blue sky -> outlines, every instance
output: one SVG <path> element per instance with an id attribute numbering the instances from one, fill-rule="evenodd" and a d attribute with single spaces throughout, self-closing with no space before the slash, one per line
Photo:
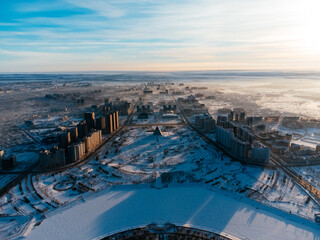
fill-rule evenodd
<path id="1" fill-rule="evenodd" d="M 320 19 L 318 12 L 320 5 L 316 0 L 166 0 L 51 0 L 0 0 L 0 72 L 32 72 L 77 71 L 145 70 L 152 71 L 199 70 L 240 69 L 317 69 L 320 62 L 320 37 L 318 26 Z"/>

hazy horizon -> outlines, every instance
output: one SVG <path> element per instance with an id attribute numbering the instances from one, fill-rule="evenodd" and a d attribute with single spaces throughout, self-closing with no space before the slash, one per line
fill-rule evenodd
<path id="1" fill-rule="evenodd" d="M 308 69 L 223 69 L 213 70 L 207 69 L 209 70 L 180 70 L 170 71 L 162 70 L 164 71 L 142 70 L 111 70 L 91 71 L 87 70 L 79 71 L 37 71 L 5 72 L 0 72 L 0 75 L 22 74 L 26 75 L 31 74 L 112 74 L 119 73 L 117 74 L 134 73 L 157 73 L 161 74 L 170 73 L 226 73 L 224 74 L 233 73 L 251 73 L 268 74 L 272 73 L 291 74 L 320 74 L 320 70 L 314 69 L 306 70 Z"/>

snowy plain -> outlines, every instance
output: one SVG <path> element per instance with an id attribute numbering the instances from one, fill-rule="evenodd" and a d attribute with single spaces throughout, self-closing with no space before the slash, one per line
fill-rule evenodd
<path id="1" fill-rule="evenodd" d="M 146 188 L 142 185 L 138 186 L 118 186 L 110 190 L 105 190 L 82 200 L 78 203 L 51 213 L 46 219 L 27 236 L 28 240 L 43 239 L 79 239 L 100 239 L 113 233 L 147 225 L 154 222 L 159 225 L 169 222 L 178 225 L 191 226 L 219 233 L 224 232 L 240 239 L 253 239 L 262 240 L 279 239 L 283 240 L 302 239 L 320 239 L 320 230 L 318 225 L 293 215 L 255 203 L 245 198 L 235 198 L 225 193 L 207 190 L 200 186 L 187 184 L 160 189 Z"/>

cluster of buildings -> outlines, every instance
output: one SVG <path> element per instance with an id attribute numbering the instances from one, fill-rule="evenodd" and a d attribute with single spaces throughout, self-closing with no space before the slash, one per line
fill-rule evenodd
<path id="1" fill-rule="evenodd" d="M 263 122 L 263 117 L 261 116 L 248 116 L 246 119 L 248 127 L 249 126 L 254 126 L 260 124 L 261 124 L 262 120 Z"/>
<path id="2" fill-rule="evenodd" d="M 251 129 L 255 131 L 266 131 L 266 123 L 273 123 L 282 122 L 280 123 L 285 126 L 294 127 L 292 128 L 299 127 L 299 129 L 302 125 L 301 118 L 296 116 L 283 116 L 285 117 L 277 116 L 246 116 L 246 112 L 244 109 L 240 108 L 235 108 L 231 109 L 227 108 L 222 108 L 218 110 L 216 114 L 217 116 L 217 121 L 219 121 L 219 118 L 223 121 L 239 122 L 243 124 L 246 124 Z"/>
<path id="3" fill-rule="evenodd" d="M 238 160 L 262 165 L 267 164 L 270 158 L 270 148 L 265 146 L 258 142 L 254 141 L 255 139 L 254 135 L 247 129 L 240 127 L 229 121 L 219 122 L 216 131 L 216 142 L 221 146 L 225 148 L 230 154 L 232 156 Z"/>
<path id="4" fill-rule="evenodd" d="M 190 95 L 185 98 L 178 98 L 179 103 L 180 103 L 183 108 L 183 113 L 186 115 L 190 115 L 208 113 L 208 108 L 205 107 L 205 104 L 203 104 L 199 103 L 199 102 L 194 95 Z"/>
<path id="5" fill-rule="evenodd" d="M 247 160 L 260 163 L 267 162 L 270 156 L 270 151 L 271 151 L 277 154 L 281 154 L 283 159 L 288 163 L 297 165 L 314 164 L 320 163 L 320 146 L 315 150 L 298 144 L 292 143 L 292 134 L 284 133 L 277 131 L 270 131 L 266 132 L 266 123 L 275 122 L 281 122 L 284 126 L 301 127 L 301 118 L 296 116 L 287 116 L 283 117 L 277 116 L 246 116 L 246 112 L 240 108 L 234 108 L 233 110 L 224 108 L 218 110 L 217 115 L 217 135 L 216 133 L 217 142 L 228 150 L 233 156 L 243 160 Z M 254 135 L 258 138 L 261 143 L 254 141 Z M 247 130 L 243 127 L 238 127 L 234 125 L 242 126 L 246 125 Z M 250 133 L 249 129 L 256 134 L 256 135 Z"/>
<path id="6" fill-rule="evenodd" d="M 217 111 L 218 118 L 219 118 L 223 121 L 238 122 L 245 122 L 246 118 L 246 112 L 244 109 L 240 108 L 234 108 L 233 110 L 228 108 L 222 108 Z M 218 120 L 220 119 L 216 119 Z"/>
<path id="7" fill-rule="evenodd" d="M 177 91 L 173 91 L 172 94 L 173 95 L 177 96 L 178 95 L 183 95 L 184 93 L 184 92 L 180 90 L 175 90 Z"/>
<path id="8" fill-rule="evenodd" d="M 139 100 L 136 105 L 136 112 L 138 116 L 139 119 L 148 119 L 150 114 L 152 114 L 154 110 L 153 109 L 153 103 L 151 102 L 146 102 L 144 98 L 140 97 Z"/>
<path id="9" fill-rule="evenodd" d="M 65 149 L 61 148 L 59 150 L 58 146 L 54 146 L 51 150 L 46 150 L 40 151 L 39 155 L 40 167 L 43 169 L 49 168 L 53 168 L 58 166 L 62 166 L 66 164 L 66 162 Z"/>
<path id="10" fill-rule="evenodd" d="M 163 106 L 162 111 L 165 113 L 171 112 L 175 112 L 177 110 L 177 106 L 173 103 L 169 103 L 161 105 Z"/>
<path id="11" fill-rule="evenodd" d="M 290 151 L 291 142 L 292 138 L 292 134 L 285 134 L 278 131 L 269 131 L 271 132 L 266 132 L 258 134 L 257 137 L 262 140 L 263 140 L 265 144 L 269 146 L 272 150 L 273 152 L 282 154 L 283 153 Z M 293 148 L 296 148 L 295 144 L 293 144 Z"/>
<path id="12" fill-rule="evenodd" d="M 208 113 L 203 113 L 205 114 L 197 115 L 195 117 L 195 126 L 200 130 L 206 133 L 208 133 L 213 132 L 216 128 L 216 124 L 215 119 L 213 119 L 212 115 L 211 115 Z"/>
<path id="13" fill-rule="evenodd" d="M 175 119 L 179 118 L 177 114 L 176 115 L 177 108 L 176 104 L 172 101 L 167 101 L 169 102 L 161 102 L 162 107 L 160 111 L 160 114 L 162 114 L 162 118 L 167 119 Z"/>
<path id="14" fill-rule="evenodd" d="M 15 168 L 16 164 L 16 157 L 13 155 L 11 155 L 7 157 L 6 158 L 4 150 L 0 150 L 0 171 L 1 169 L 5 170 L 9 170 Z"/>
<path id="15" fill-rule="evenodd" d="M 150 88 L 146 87 L 145 87 L 143 91 L 144 94 L 152 94 L 153 92 Z"/>
<path id="16" fill-rule="evenodd" d="M 96 118 L 94 112 L 88 112 L 84 114 L 84 119 L 77 126 L 65 131 L 61 134 L 58 137 L 59 146 L 55 146 L 49 150 L 45 150 L 41 151 L 39 155 L 40 165 L 41 169 L 48 169 L 57 167 L 76 162 L 83 158 L 86 154 L 91 152 L 102 143 L 102 133 L 111 134 L 119 128 L 119 112 L 115 110 L 111 111 L 109 107 L 105 106 L 102 112 L 102 116 Z"/>
<path id="17" fill-rule="evenodd" d="M 118 110 L 119 115 L 122 116 L 126 116 L 130 114 L 131 114 L 132 109 L 131 107 L 131 103 L 127 101 L 119 100 L 117 100 L 112 103 L 112 109 L 116 110 L 117 112 Z"/>
<path id="18" fill-rule="evenodd" d="M 285 153 L 283 158 L 287 163 L 295 165 L 315 164 L 319 164 L 320 162 L 320 145 L 317 145 L 316 150 L 315 150 L 308 148 L 301 148 L 303 147 L 297 144 L 291 143 L 291 147 L 290 150 L 292 150 Z"/>
<path id="19" fill-rule="evenodd" d="M 117 98 L 113 101 L 110 101 L 110 99 L 105 99 L 105 103 L 103 107 L 102 106 L 102 111 L 105 113 L 109 112 L 110 110 L 111 109 L 115 111 L 118 111 L 118 114 L 121 116 L 126 116 L 130 114 L 132 110 L 131 105 L 131 103 L 127 101 L 123 100 L 121 100 Z"/>
<path id="20" fill-rule="evenodd" d="M 150 102 L 146 104 L 140 104 L 136 106 L 136 109 L 138 113 L 146 112 L 147 113 L 152 113 L 153 111 L 153 106 L 152 102 Z"/>
<path id="21" fill-rule="evenodd" d="M 312 149 L 308 147 L 291 142 L 292 140 L 292 134 L 285 134 L 278 131 L 272 131 L 270 132 L 261 133 L 257 135 L 264 143 L 272 149 L 272 151 L 278 154 L 281 154 L 283 160 L 290 164 L 295 165 L 316 164 L 320 164 L 320 145 L 317 145 L 316 149 Z"/>

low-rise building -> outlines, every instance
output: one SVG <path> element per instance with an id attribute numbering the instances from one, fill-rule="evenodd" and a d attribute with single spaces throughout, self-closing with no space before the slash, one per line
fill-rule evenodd
<path id="1" fill-rule="evenodd" d="M 301 145 L 295 143 L 291 143 L 290 149 L 292 152 L 296 152 L 301 150 Z"/>

